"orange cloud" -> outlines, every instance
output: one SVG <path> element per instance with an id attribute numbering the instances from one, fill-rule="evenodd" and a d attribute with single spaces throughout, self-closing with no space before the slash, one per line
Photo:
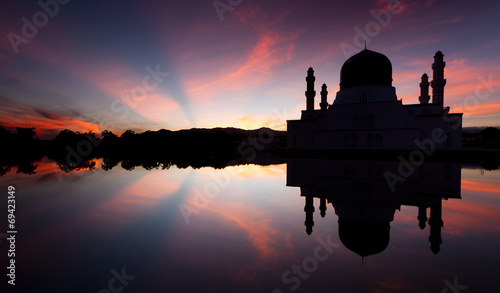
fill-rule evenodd
<path id="1" fill-rule="evenodd" d="M 144 78 L 151 73 L 144 68 L 139 71 L 132 69 L 119 60 L 110 55 L 97 62 L 93 59 L 89 60 L 73 57 L 79 49 L 61 51 L 51 46 L 32 40 L 24 52 L 28 57 L 60 72 L 73 77 L 89 85 L 90 89 L 94 88 L 101 92 L 109 101 L 107 108 L 95 110 L 108 117 L 111 126 L 96 128 L 92 131 L 114 128 L 112 124 L 117 124 L 137 130 L 142 130 L 128 113 L 133 113 L 134 118 L 138 119 L 150 125 L 155 123 L 159 125 L 164 124 L 167 119 L 175 121 L 183 119 L 178 102 L 174 99 L 162 93 L 158 84 L 154 79 L 150 77 L 145 87 Z M 128 107 L 129 112 L 121 112 L 116 115 L 111 114 L 112 110 L 112 104 L 119 101 Z M 61 38 L 69 32 L 61 31 Z M 73 128 L 72 124 L 64 128 Z M 154 71 L 155 64 L 150 64 Z M 125 106 L 118 104 L 120 108 Z"/>
<path id="2" fill-rule="evenodd" d="M 462 190 L 466 190 L 484 192 L 500 194 L 500 183 L 483 182 L 466 180 L 462 180 L 461 184 L 462 188 Z"/>
<path id="3" fill-rule="evenodd" d="M 265 212 L 261 208 L 253 207 L 239 203 L 230 203 L 217 206 L 211 203 L 206 210 L 215 214 L 225 222 L 234 223 L 238 228 L 243 230 L 247 236 L 250 243 L 257 250 L 257 258 L 250 264 L 239 269 L 232 278 L 240 282 L 253 282 L 257 271 L 261 271 L 263 266 L 267 267 L 271 263 L 275 262 L 278 259 L 297 259 L 293 252 L 293 247 L 290 235 L 274 227 L 271 220 L 267 219 L 263 216 Z"/>
<path id="4" fill-rule="evenodd" d="M 213 229 L 213 225 L 222 225 L 227 226 L 219 232 L 231 235 L 243 233 L 257 254 L 254 260 L 237 271 L 232 278 L 241 282 L 251 282 L 258 271 L 276 261 L 282 259 L 292 260 L 296 259 L 290 234 L 275 226 L 281 221 L 273 218 L 272 208 L 280 204 L 275 202 L 277 198 L 273 199 L 270 208 L 265 203 L 247 202 L 247 198 L 253 195 L 245 193 L 244 189 L 238 188 L 239 192 L 235 194 L 228 190 L 238 185 L 238 181 L 250 178 L 272 182 L 278 180 L 273 178 L 282 178 L 285 165 L 266 167 L 248 165 L 244 166 L 232 167 L 226 170 L 234 175 L 231 179 L 231 184 L 217 196 L 210 199 L 197 215 L 191 217 L 203 218 L 198 225 L 191 225 L 190 229 L 202 230 L 205 234 L 207 229 Z M 195 201 L 202 202 L 199 198 L 194 198 L 198 193 L 194 191 L 187 195 L 185 203 L 190 206 L 200 207 Z M 206 176 L 212 171 L 208 169 L 199 169 L 199 176 L 205 171 Z M 210 227 L 200 223 L 212 223 Z M 296 229 L 303 230 L 301 226 Z"/>
<path id="5" fill-rule="evenodd" d="M 484 115 L 491 114 L 500 114 L 500 103 L 495 103 L 493 104 L 478 104 L 480 105 L 474 104 L 467 106 L 457 107 L 453 108 L 453 112 L 460 112 L 464 113 L 464 116 Z"/>
<path id="6" fill-rule="evenodd" d="M 481 233 L 480 229 L 491 229 L 493 224 L 492 220 L 500 218 L 497 211 L 487 204 L 483 204 L 461 201 L 454 201 L 448 202 L 443 207 L 443 220 L 445 223 L 445 228 L 443 229 L 443 233 L 454 235 L 461 235 Z M 500 229 L 499 225 L 493 228 Z"/>
<path id="7" fill-rule="evenodd" d="M 241 24 L 252 29 L 255 34 L 251 48 L 245 55 L 237 54 L 239 55 L 226 56 L 226 60 L 233 56 L 233 61 L 228 63 L 227 61 L 213 60 L 211 61 L 217 61 L 216 71 L 211 70 L 210 76 L 206 74 L 195 76 L 191 76 L 184 86 L 188 90 L 188 94 L 197 100 L 207 102 L 220 97 L 221 91 L 228 95 L 233 93 L 238 96 L 245 98 L 248 91 L 252 91 L 268 83 L 269 76 L 273 74 L 276 67 L 293 59 L 293 52 L 295 47 L 295 43 L 301 31 L 294 31 L 290 32 L 286 31 L 279 26 L 286 17 L 289 12 L 285 12 L 275 18 L 267 19 L 261 13 L 257 13 L 251 9 L 239 9 L 233 13 L 239 17 Z"/>
<path id="8" fill-rule="evenodd" d="M 37 134 L 40 138 L 45 138 L 49 136 L 57 134 L 61 130 L 66 129 L 70 129 L 74 131 L 85 132 L 91 131 L 99 134 L 99 127 L 97 124 L 80 120 L 74 117 L 31 106 L 6 102 L 0 102 L 1 107 L 0 112 L 2 118 L 0 118 L 0 124 L 7 128 L 24 127 L 35 127 Z"/>
<path id="9" fill-rule="evenodd" d="M 498 72 L 498 68 L 489 64 L 472 62 L 465 58 L 458 58 L 447 61 L 447 66 L 445 70 L 445 77 L 447 80 L 447 84 L 445 88 L 445 98 L 448 98 L 452 102 L 463 103 L 465 99 L 470 97 L 476 99 L 481 103 L 495 99 L 498 95 L 492 94 L 496 91 L 500 90 L 500 75 L 495 75 L 491 72 Z"/>

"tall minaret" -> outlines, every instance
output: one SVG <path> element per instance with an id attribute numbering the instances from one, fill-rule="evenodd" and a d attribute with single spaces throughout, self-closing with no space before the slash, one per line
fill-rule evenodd
<path id="1" fill-rule="evenodd" d="M 327 210 L 326 203 L 326 198 L 321 198 L 320 201 L 320 213 L 321 217 L 325 217 L 326 213 L 326 208 Z"/>
<path id="2" fill-rule="evenodd" d="M 429 93 L 429 88 L 428 75 L 424 73 L 421 78 L 420 89 L 421 89 L 419 98 L 420 104 L 428 104 L 429 100 L 430 100 Z"/>
<path id="3" fill-rule="evenodd" d="M 326 110 L 328 106 L 327 97 L 328 93 L 326 84 L 323 84 L 322 86 L 322 90 L 320 94 L 321 94 L 321 101 L 320 106 L 321 110 Z"/>
<path id="4" fill-rule="evenodd" d="M 418 209 L 418 216 L 417 218 L 419 222 L 419 225 L 420 229 L 424 229 L 426 227 L 426 223 L 428 219 L 427 216 L 427 208 L 424 206 L 419 206 Z"/>
<path id="5" fill-rule="evenodd" d="M 306 232 L 309 236 L 312 233 L 314 224 L 313 218 L 313 214 L 315 210 L 314 205 L 314 197 L 310 196 L 306 196 L 306 203 L 304 209 L 304 210 L 306 214 L 305 223 L 304 223 L 306 227 Z"/>
<path id="6" fill-rule="evenodd" d="M 434 63 L 432 64 L 433 74 L 433 79 L 431 82 L 431 86 L 433 90 L 432 97 L 432 104 L 438 104 L 443 106 L 444 98 L 444 87 L 446 83 L 446 79 L 444 79 L 444 71 L 445 63 L 443 60 L 443 54 L 441 51 L 437 51 L 434 57 Z"/>
<path id="7" fill-rule="evenodd" d="M 316 94 L 316 92 L 314 89 L 314 81 L 315 83 L 314 71 L 312 67 L 310 67 L 307 72 L 306 83 L 307 81 L 307 91 L 305 92 L 306 98 L 306 111 L 310 111 L 314 110 L 314 98 Z"/>
<path id="8" fill-rule="evenodd" d="M 442 244 L 441 231 L 441 227 L 443 227 L 442 214 L 442 203 L 440 200 L 439 203 L 430 207 L 430 217 L 428 221 L 430 228 L 430 233 L 429 240 L 431 244 L 431 251 L 436 255 L 440 250 L 440 245 Z"/>

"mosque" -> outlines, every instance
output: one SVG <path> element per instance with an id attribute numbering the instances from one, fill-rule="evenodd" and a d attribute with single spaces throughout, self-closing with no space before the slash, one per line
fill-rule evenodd
<path id="1" fill-rule="evenodd" d="M 460 148 L 462 137 L 462 113 L 449 113 L 449 107 L 444 107 L 444 88 L 446 84 L 444 77 L 445 62 L 443 60 L 443 54 L 440 50 L 435 54 L 432 66 L 433 79 L 430 83 L 427 73 L 421 76 L 419 104 L 403 105 L 402 100 L 397 98 L 396 89 L 392 85 L 392 64 L 384 54 L 365 49 L 349 58 L 342 66 L 340 74 L 340 87 L 332 104 L 328 103 L 328 93 L 326 84 L 322 84 L 320 108 L 315 110 L 315 99 L 316 92 L 314 86 L 315 79 L 313 67 L 307 70 L 306 110 L 302 110 L 301 120 L 287 120 L 287 147 L 294 149 L 334 149 L 345 148 L 414 149 L 422 140 L 431 139 L 435 142 L 436 148 Z M 430 103 L 429 86 L 432 86 L 432 100 Z"/>

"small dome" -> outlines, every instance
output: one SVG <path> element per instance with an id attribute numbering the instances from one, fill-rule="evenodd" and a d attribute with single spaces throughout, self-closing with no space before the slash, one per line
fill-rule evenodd
<path id="1" fill-rule="evenodd" d="M 365 49 L 364 49 L 347 60 L 342 66 L 340 74 L 340 89 L 343 89 L 363 85 L 385 85 L 392 86 L 392 66 L 390 60 L 384 55 L 380 53 Z"/>

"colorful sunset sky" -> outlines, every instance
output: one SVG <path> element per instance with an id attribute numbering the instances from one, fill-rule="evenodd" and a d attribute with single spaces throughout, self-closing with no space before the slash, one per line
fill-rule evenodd
<path id="1" fill-rule="evenodd" d="M 464 126 L 500 126 L 500 3 L 496 1 L 409 0 L 401 1 L 372 0 L 368 1 L 240 0 L 99 1 L 55 0 L 27 1 L 6 0 L 0 4 L 0 124 L 8 128 L 19 126 L 34 126 L 40 138 L 51 138 L 63 129 L 99 133 L 107 128 L 118 134 L 128 129 L 140 132 L 147 130 L 228 127 L 251 129 L 262 127 L 286 130 L 286 119 L 297 119 L 305 105 L 306 70 L 311 66 L 315 69 L 317 92 L 323 82 L 328 85 L 329 95 L 328 102 L 332 103 L 339 86 L 340 68 L 347 58 L 363 49 L 365 40 L 368 49 L 385 54 L 393 64 L 393 85 L 399 98 L 406 104 L 418 103 L 420 77 L 424 72 L 432 76 L 431 64 L 436 51 L 441 50 L 445 56 L 445 103 L 455 112 L 464 112 Z"/>

